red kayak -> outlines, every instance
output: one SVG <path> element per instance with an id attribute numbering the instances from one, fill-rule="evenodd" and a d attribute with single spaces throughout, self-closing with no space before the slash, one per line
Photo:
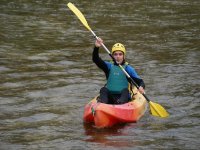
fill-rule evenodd
<path id="1" fill-rule="evenodd" d="M 87 104 L 86 105 L 84 111 L 83 119 L 85 123 L 94 123 L 94 124 L 97 128 L 101 128 L 110 127 L 116 124 L 136 122 L 142 117 L 146 110 L 146 106 L 147 102 L 143 95 L 138 92 L 136 88 L 134 88 L 133 91 L 135 93 L 133 99 L 129 102 L 124 104 L 118 105 L 111 104 L 97 103 L 96 97 L 93 99 Z"/>

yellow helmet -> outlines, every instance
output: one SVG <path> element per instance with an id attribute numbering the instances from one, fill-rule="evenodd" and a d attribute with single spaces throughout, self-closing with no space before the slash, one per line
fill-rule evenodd
<path id="1" fill-rule="evenodd" d="M 119 43 L 117 43 L 113 45 L 112 50 L 112 54 L 116 51 L 121 51 L 125 54 L 124 55 L 126 54 L 126 50 L 123 44 Z"/>

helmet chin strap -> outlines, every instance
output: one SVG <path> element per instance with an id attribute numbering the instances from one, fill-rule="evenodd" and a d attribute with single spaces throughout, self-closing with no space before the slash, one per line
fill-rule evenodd
<path id="1" fill-rule="evenodd" d="M 119 61 L 115 60 L 116 64 L 121 65 L 123 65 L 125 63 L 125 59 L 122 59 L 124 60 L 120 63 Z"/>
<path id="2" fill-rule="evenodd" d="M 122 64 L 120 62 L 116 60 L 117 65 L 118 64 Z"/>

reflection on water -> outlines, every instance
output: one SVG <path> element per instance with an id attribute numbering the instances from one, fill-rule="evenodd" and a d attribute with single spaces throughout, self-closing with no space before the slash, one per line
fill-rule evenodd
<path id="1" fill-rule="evenodd" d="M 85 15 L 90 25 L 97 35 L 104 39 L 105 45 L 109 48 L 116 42 L 124 43 L 127 49 L 127 61 L 132 64 L 146 83 L 146 92 L 151 100 L 164 106 L 171 115 L 166 119 L 160 119 L 149 115 L 148 110 L 140 122 L 116 126 L 110 129 L 98 130 L 89 125 L 83 125 L 82 117 L 84 106 L 88 101 L 98 94 L 99 90 L 105 83 L 104 74 L 92 63 L 91 56 L 94 40 L 92 36 L 66 6 L 66 1 L 32 1 L 0 0 L 0 105 L 0 149 L 117 149 L 197 149 L 200 145 L 199 140 L 199 112 L 200 80 L 199 41 L 200 37 L 199 20 L 199 8 L 200 2 L 195 0 L 153 1 L 140 0 L 123 2 L 116 0 L 114 4 L 112 0 L 104 1 L 99 0 L 88 2 L 72 1 Z M 101 50 L 101 58 L 109 59 L 105 51 Z"/>
<path id="2" fill-rule="evenodd" d="M 140 142 L 136 140 L 134 142 L 133 138 L 135 133 L 133 133 L 129 131 L 131 128 L 133 129 L 140 125 L 133 124 L 126 125 L 128 124 L 123 124 L 114 126 L 111 128 L 98 129 L 93 127 L 89 124 L 84 124 L 85 134 L 87 137 L 85 140 L 86 142 L 99 143 L 107 147 L 116 147 L 120 148 L 127 147 L 132 147 L 137 146 L 141 144 Z"/>

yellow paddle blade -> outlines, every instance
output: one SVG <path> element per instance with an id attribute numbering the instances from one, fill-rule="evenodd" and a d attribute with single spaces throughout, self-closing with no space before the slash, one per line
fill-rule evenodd
<path id="1" fill-rule="evenodd" d="M 164 118 L 169 116 L 169 114 L 161 105 L 150 101 L 149 103 L 150 105 L 151 114 L 154 116 L 160 117 Z"/>
<path id="2" fill-rule="evenodd" d="M 83 14 L 79 11 L 77 7 L 76 7 L 70 2 L 66 5 L 71 9 L 72 13 L 73 11 L 74 13 L 79 19 L 86 28 L 90 31 L 91 31 L 91 29 L 88 24 Z"/>

